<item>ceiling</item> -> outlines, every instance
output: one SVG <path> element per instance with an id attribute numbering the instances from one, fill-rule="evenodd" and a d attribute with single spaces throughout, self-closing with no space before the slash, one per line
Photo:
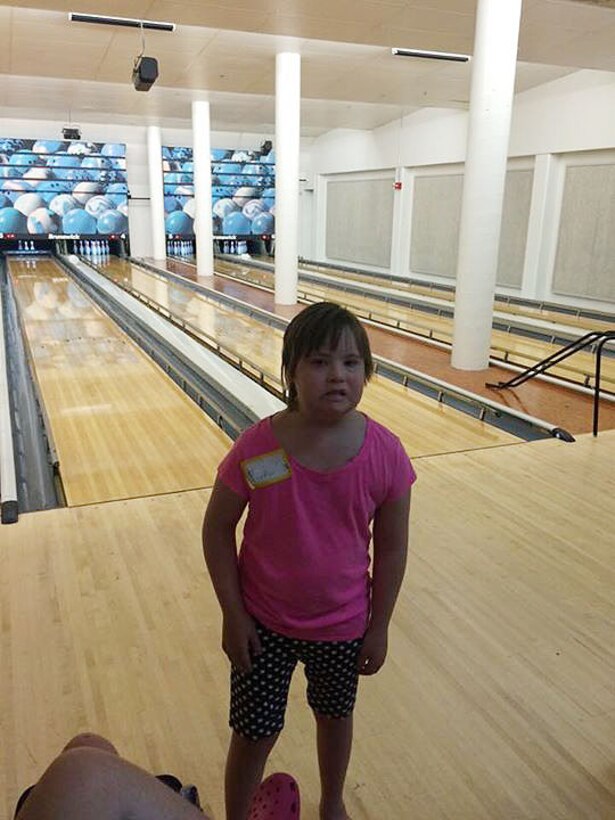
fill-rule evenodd
<path id="1" fill-rule="evenodd" d="M 126 124 L 158 123 L 164 127 L 190 127 L 192 99 L 209 99 L 213 129 L 272 134 L 274 130 L 275 54 L 283 49 L 299 50 L 302 56 L 302 136 L 315 136 L 334 128 L 372 129 L 426 106 L 467 108 L 469 98 L 471 64 L 392 57 L 391 46 L 472 53 L 476 0 L 170 0 L 48 0 L 20 0 L 0 5 L 0 117 Z M 523 91 L 581 68 L 615 71 L 615 0 L 524 0 L 518 57 L 516 92 Z M 148 93 L 136 92 L 130 81 L 133 59 L 142 50 L 139 30 L 69 22 L 69 10 L 177 23 L 176 32 L 145 32 L 145 53 L 159 59 L 160 77 Z"/>

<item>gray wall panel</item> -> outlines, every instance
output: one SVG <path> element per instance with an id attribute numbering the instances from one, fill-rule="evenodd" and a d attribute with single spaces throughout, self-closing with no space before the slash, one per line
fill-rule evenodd
<path id="1" fill-rule="evenodd" d="M 568 166 L 566 174 L 552 287 L 554 293 L 615 301 L 615 164 Z"/>
<path id="2" fill-rule="evenodd" d="M 394 193 L 394 176 L 376 179 L 332 180 L 327 183 L 326 254 L 328 259 L 386 268 L 390 267 L 391 253 Z"/>

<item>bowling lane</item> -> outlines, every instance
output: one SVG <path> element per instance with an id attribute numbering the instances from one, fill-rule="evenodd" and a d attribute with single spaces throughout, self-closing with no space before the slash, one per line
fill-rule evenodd
<path id="1" fill-rule="evenodd" d="M 10 260 L 9 269 L 34 367 L 59 459 L 60 472 L 69 506 L 212 486 L 217 465 L 230 443 L 226 435 L 117 327 L 53 261 Z"/>
<path id="2" fill-rule="evenodd" d="M 157 302 L 179 319 L 190 322 L 192 330 L 214 338 L 237 357 L 251 362 L 264 370 L 280 388 L 279 365 L 281 359 L 282 333 L 216 302 L 211 298 L 123 260 L 112 259 L 103 267 L 105 274 L 118 283 L 130 284 L 135 289 Z M 411 456 L 422 456 L 516 443 L 518 439 L 470 416 L 407 389 L 386 379 L 375 376 L 365 390 L 361 408 L 372 417 L 386 425 L 398 435 Z"/>
<path id="3" fill-rule="evenodd" d="M 415 294 L 438 299 L 445 302 L 454 303 L 455 295 L 454 290 L 445 290 L 433 286 L 428 283 L 422 283 L 399 280 L 387 281 L 382 278 L 365 273 L 356 273 L 352 271 L 340 270 L 313 263 L 301 262 L 300 270 L 313 271 L 330 277 L 378 286 L 405 294 Z M 608 331 L 615 329 L 615 315 L 610 322 L 591 319 L 585 316 L 577 316 L 543 307 L 538 303 L 534 306 L 507 303 L 504 298 L 500 299 L 496 296 L 495 309 L 500 313 L 524 317 L 572 327 L 583 332 L 588 332 L 593 330 Z"/>
<path id="4" fill-rule="evenodd" d="M 412 306 L 403 306 L 390 304 L 376 297 L 343 292 L 333 286 L 308 282 L 300 279 L 299 292 L 310 300 L 325 299 L 340 303 L 355 311 L 361 316 L 393 325 L 409 332 L 418 333 L 440 341 L 452 343 L 453 329 L 453 318 L 431 314 Z M 524 367 L 531 366 L 560 350 L 561 346 L 503 331 L 492 330 L 491 354 L 493 358 L 506 361 Z M 548 373 L 578 384 L 594 385 L 595 359 L 591 353 L 582 351 L 574 354 L 561 363 L 549 369 Z M 216 259 L 216 273 L 273 289 L 273 274 L 269 271 L 253 268 L 246 264 L 231 263 Z M 601 382 L 604 389 L 615 391 L 615 358 L 605 356 L 602 361 Z"/>

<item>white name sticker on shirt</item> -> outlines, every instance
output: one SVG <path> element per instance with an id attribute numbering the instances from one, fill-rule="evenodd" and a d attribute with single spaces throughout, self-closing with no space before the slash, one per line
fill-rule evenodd
<path id="1" fill-rule="evenodd" d="M 274 451 L 245 460 L 241 462 L 241 468 L 248 484 L 252 489 L 265 487 L 288 479 L 291 475 L 291 469 L 285 452 L 281 449 Z"/>

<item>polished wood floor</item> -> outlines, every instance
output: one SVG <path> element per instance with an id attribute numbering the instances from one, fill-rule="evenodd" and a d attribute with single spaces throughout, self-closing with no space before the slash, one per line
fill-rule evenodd
<path id="1" fill-rule="evenodd" d="M 223 346 L 224 350 L 232 352 L 233 359 L 245 361 L 255 366 L 255 375 L 261 369 L 266 375 L 266 381 L 281 387 L 279 372 L 282 346 L 282 332 L 214 301 L 205 294 L 200 294 L 183 286 L 181 282 L 170 282 L 165 278 L 125 261 L 113 258 L 102 268 L 110 278 L 120 284 L 126 284 L 155 301 L 180 320 L 188 323 L 192 332 Z M 384 378 L 375 376 L 367 386 L 360 406 L 366 413 L 392 429 L 399 437 L 411 456 L 430 454 L 518 443 L 515 437 L 473 417 L 437 402 Z"/>
<path id="2" fill-rule="evenodd" d="M 615 568 L 613 534 L 615 527 L 615 431 L 567 444 L 553 440 L 415 459 L 419 479 L 413 494 L 410 561 L 391 630 L 390 658 L 379 675 L 361 682 L 356 715 L 356 740 L 348 778 L 347 801 L 352 820 L 609 820 L 615 816 L 615 641 Z M 0 659 L 0 803 L 3 817 L 10 818 L 17 794 L 37 777 L 70 735 L 83 730 L 99 731 L 113 739 L 125 755 L 154 772 L 169 771 L 198 784 L 207 809 L 221 820 L 223 767 L 227 740 L 227 667 L 219 647 L 220 617 L 199 546 L 199 527 L 208 491 L 189 492 L 24 515 L 17 524 L 2 528 L 0 542 Z M 305 820 L 317 819 L 318 790 L 313 727 L 298 673 L 293 684 L 286 727 L 268 769 L 292 771 L 301 784 Z"/>
<path id="3" fill-rule="evenodd" d="M 311 263 L 302 262 L 300 266 L 302 270 L 313 271 L 336 279 L 369 284 L 410 295 L 414 294 L 447 303 L 454 303 L 455 293 L 454 289 L 443 289 L 426 282 L 396 280 L 388 282 L 381 277 L 371 276 L 367 273 L 356 273 L 351 271 L 334 269 L 330 267 Z M 555 310 L 539 303 L 533 306 L 512 303 L 508 303 L 503 299 L 495 299 L 495 310 L 504 313 L 561 325 L 567 325 L 580 331 L 599 330 L 609 331 L 615 329 L 615 313 L 611 320 L 604 321 Z M 262 259 L 268 264 L 272 264 L 272 258 Z"/>
<path id="4" fill-rule="evenodd" d="M 58 455 L 60 475 L 69 506 L 210 486 L 217 465 L 230 444 L 226 435 L 117 327 L 53 261 L 10 261 L 9 268 L 33 365 Z"/>
<path id="5" fill-rule="evenodd" d="M 516 372 L 492 364 L 484 371 L 461 371 L 450 366 L 450 351 L 421 341 L 417 338 L 367 325 L 367 330 L 373 351 L 379 355 L 480 395 L 501 404 L 565 429 L 576 435 L 592 430 L 593 396 L 569 388 L 563 383 L 556 385 L 540 379 L 534 379 L 517 388 L 499 391 L 486 387 L 486 383 L 506 382 L 514 376 Z M 286 306 L 275 305 L 271 290 L 255 288 L 246 282 L 219 276 L 205 280 L 198 280 L 194 265 L 171 259 L 155 262 L 177 275 L 213 288 L 217 291 L 244 301 L 288 319 L 303 309 L 304 305 Z M 615 403 L 603 397 L 600 403 L 600 429 L 615 429 Z"/>
<path id="6" fill-rule="evenodd" d="M 450 344 L 453 337 L 453 319 L 447 316 L 430 313 L 415 306 L 402 306 L 389 303 L 377 297 L 346 292 L 331 285 L 308 282 L 299 278 L 299 295 L 307 297 L 311 301 L 322 299 L 336 301 L 354 311 L 360 316 L 413 333 Z M 561 346 L 513 333 L 493 329 L 491 345 L 492 357 L 527 368 L 558 351 Z M 593 386 L 595 373 L 595 358 L 590 352 L 580 351 L 550 369 L 551 373 L 575 383 Z M 215 272 L 271 289 L 273 285 L 273 275 L 270 271 L 254 268 L 247 264 L 233 263 L 218 259 Z M 604 388 L 615 393 L 615 358 L 603 357 L 601 380 Z"/>

